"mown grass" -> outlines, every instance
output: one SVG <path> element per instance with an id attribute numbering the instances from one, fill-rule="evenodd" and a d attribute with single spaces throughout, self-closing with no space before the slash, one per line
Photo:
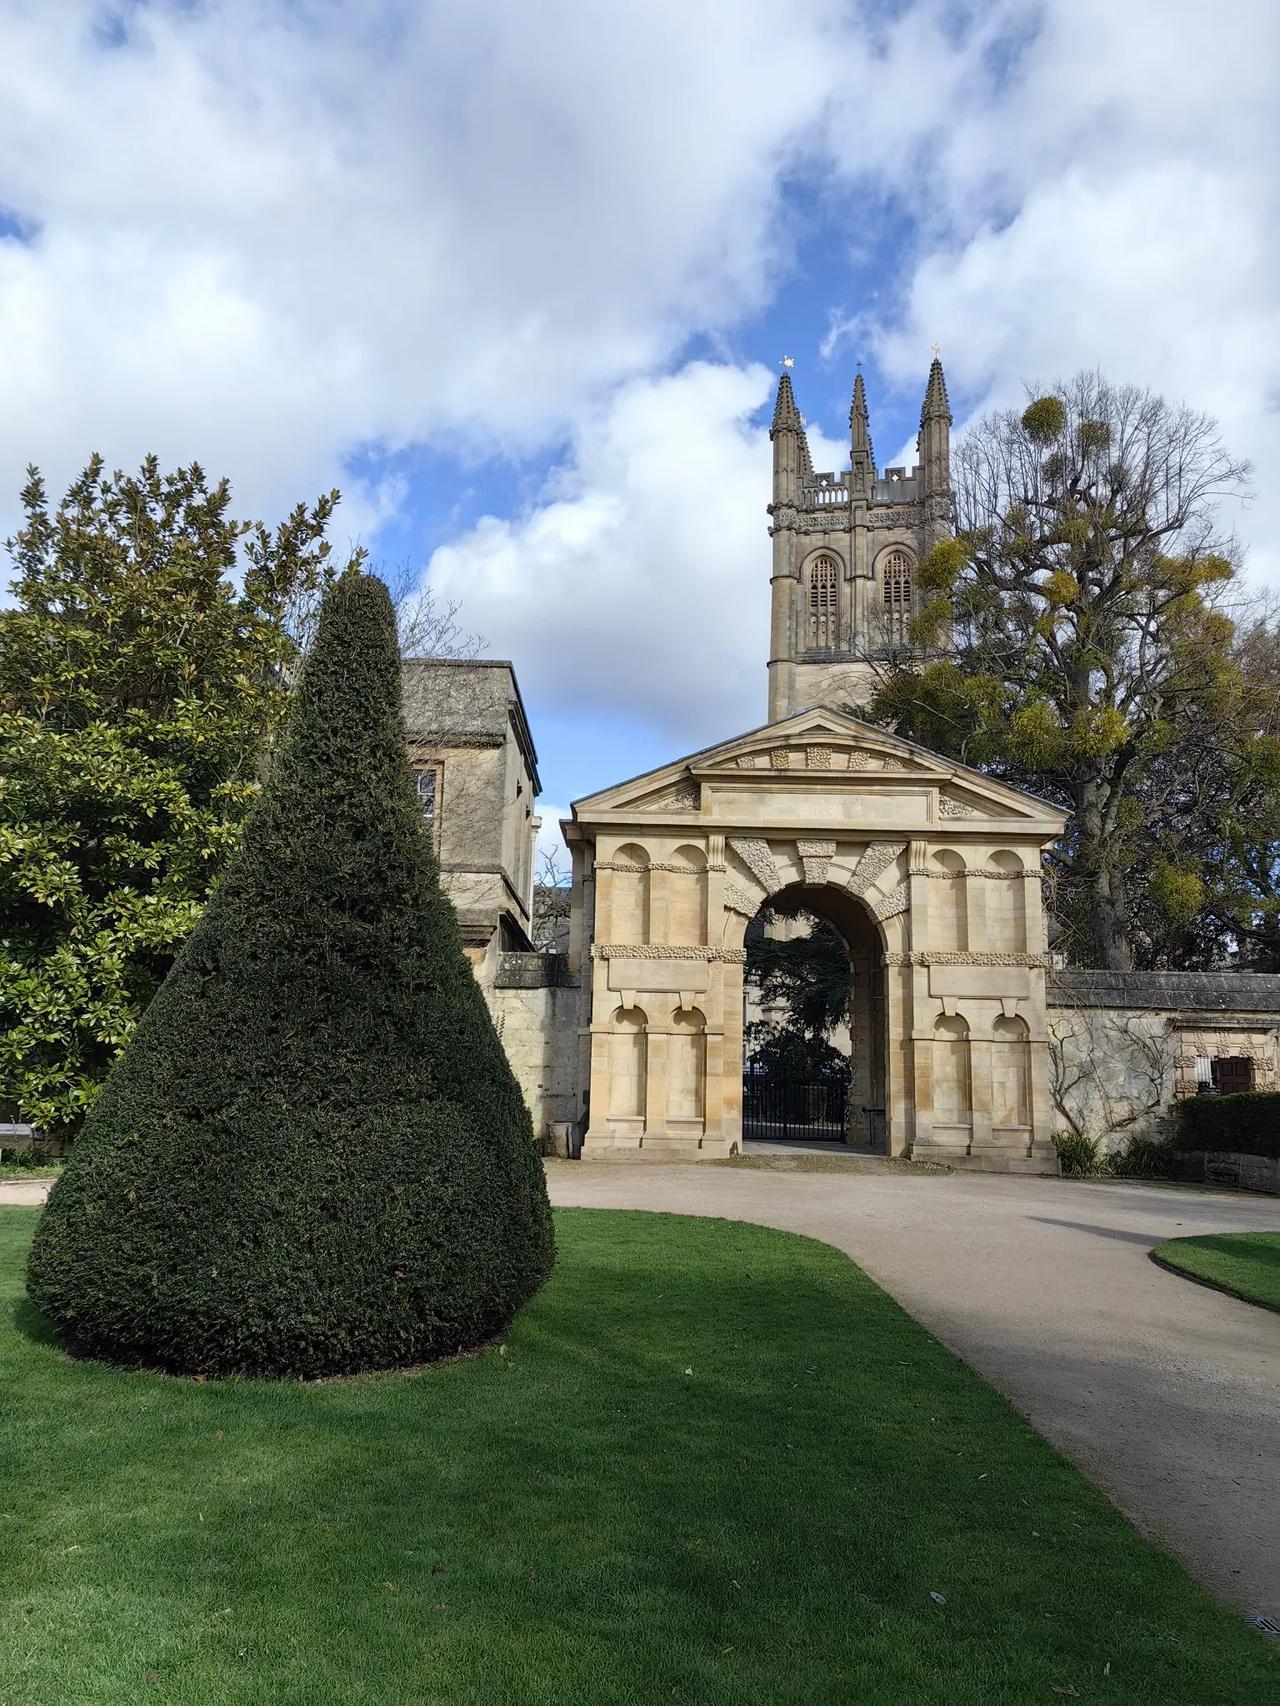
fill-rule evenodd
<path id="1" fill-rule="evenodd" d="M 1152 1250 L 1153 1258 L 1161 1264 L 1248 1301 L 1280 1311 L 1280 1232 L 1259 1231 L 1191 1236 L 1167 1241 Z"/>
<path id="2" fill-rule="evenodd" d="M 1006 1706 L 1079 1700 L 1222 1706 L 1276 1697 L 1279 1655 L 1139 1534 L 998 1396 L 833 1249 L 756 1227 L 676 1217 L 569 1210 L 557 1216 L 561 1255 L 554 1277 L 498 1347 L 425 1372 L 314 1385 L 204 1384 L 69 1362 L 22 1300 L 22 1263 L 36 1210 L 0 1210 L 0 1271 L 3 1275 L 0 1702 L 33 1706 L 68 1702 L 447 1703 L 451 1706 L 813 1705 Z"/>

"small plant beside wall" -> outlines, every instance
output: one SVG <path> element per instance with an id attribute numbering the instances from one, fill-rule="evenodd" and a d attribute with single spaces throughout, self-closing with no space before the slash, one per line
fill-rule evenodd
<path id="1" fill-rule="evenodd" d="M 1063 1176 L 1076 1178 L 1105 1177 L 1161 1179 L 1172 1177 L 1174 1169 L 1174 1148 L 1170 1139 L 1134 1133 L 1118 1148 L 1105 1152 L 1098 1137 L 1079 1132 L 1059 1132 L 1053 1139 Z"/>
<path id="2" fill-rule="evenodd" d="M 1105 1171 L 1099 1140 L 1080 1131 L 1055 1132 L 1052 1139 L 1064 1177 L 1096 1177 Z"/>

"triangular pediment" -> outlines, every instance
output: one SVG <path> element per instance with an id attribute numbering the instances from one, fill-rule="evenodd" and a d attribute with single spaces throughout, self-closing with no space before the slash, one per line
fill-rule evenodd
<path id="1" fill-rule="evenodd" d="M 720 743 L 574 802 L 573 813 L 580 821 L 606 814 L 705 815 L 705 797 L 755 790 L 799 792 L 856 789 L 870 794 L 902 787 L 937 789 L 937 821 L 997 819 L 1043 823 L 1047 819 L 1065 820 L 1065 815 L 1051 804 L 829 706 L 818 706 Z"/>

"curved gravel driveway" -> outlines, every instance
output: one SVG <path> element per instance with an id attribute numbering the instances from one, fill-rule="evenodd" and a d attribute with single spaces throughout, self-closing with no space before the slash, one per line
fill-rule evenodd
<path id="1" fill-rule="evenodd" d="M 660 1210 L 744 1220 L 813 1236 L 844 1250 L 916 1317 L 1010 1397 L 1044 1435 L 1109 1492 L 1140 1529 L 1163 1542 L 1215 1593 L 1250 1614 L 1280 1617 L 1280 1317 L 1171 1275 L 1148 1260 L 1148 1250 L 1169 1236 L 1280 1227 L 1280 1199 L 1154 1186 L 979 1175 L 917 1174 L 838 1162 L 811 1173 L 779 1164 L 547 1163 L 552 1202 L 561 1205 Z"/>

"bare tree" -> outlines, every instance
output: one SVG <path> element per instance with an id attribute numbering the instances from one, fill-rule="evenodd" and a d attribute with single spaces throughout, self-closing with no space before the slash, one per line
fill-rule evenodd
<path id="1" fill-rule="evenodd" d="M 1084 1010 L 1057 1009 L 1049 1038 L 1050 1087 L 1054 1106 L 1065 1130 L 1100 1147 L 1124 1132 L 1143 1132 L 1171 1098 L 1176 1052 L 1174 1033 L 1167 1027 L 1152 1030 L 1150 1016 L 1119 1010 L 1096 1015 Z"/>
<path id="2" fill-rule="evenodd" d="M 379 570 L 388 586 L 396 612 L 401 656 L 421 658 L 476 659 L 486 649 L 484 640 L 464 628 L 460 620 L 461 601 L 442 599 L 422 576 L 421 571 L 406 560 L 391 569 L 384 567 Z"/>

